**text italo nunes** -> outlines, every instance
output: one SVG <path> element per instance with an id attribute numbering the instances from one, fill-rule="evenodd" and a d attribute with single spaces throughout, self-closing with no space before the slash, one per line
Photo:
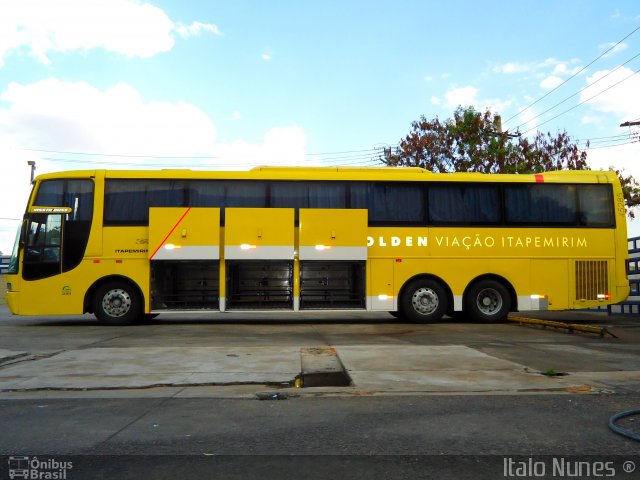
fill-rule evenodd
<path id="1" fill-rule="evenodd" d="M 33 480 L 67 480 L 67 471 L 73 469 L 73 462 L 67 461 L 58 461 L 54 459 L 39 460 L 37 457 L 34 457 L 29 460 L 29 468 L 28 479 Z"/>
<path id="2" fill-rule="evenodd" d="M 553 458 L 548 461 L 537 461 L 532 458 L 525 460 L 516 460 L 512 458 L 503 458 L 503 476 L 509 478 L 527 477 L 525 478 L 536 477 L 579 478 L 602 477 L 615 477 L 616 473 L 614 466 L 614 462 L 608 461 L 589 461 L 560 458 Z"/>

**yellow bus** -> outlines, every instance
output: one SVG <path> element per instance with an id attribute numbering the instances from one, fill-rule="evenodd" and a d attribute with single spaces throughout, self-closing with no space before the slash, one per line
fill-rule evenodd
<path id="1" fill-rule="evenodd" d="M 11 312 L 18 315 L 49 315 L 93 313 L 104 324 L 127 324 L 165 312 L 189 311 L 330 310 L 388 311 L 411 322 L 431 322 L 456 312 L 479 322 L 502 321 L 510 311 L 582 309 L 624 301 L 629 293 L 625 264 L 627 253 L 625 204 L 619 181 L 611 171 L 559 171 L 532 175 L 436 174 L 417 168 L 257 168 L 243 172 L 211 172 L 184 170 L 136 171 L 101 170 L 64 172 L 37 176 L 9 267 L 7 300 Z"/>

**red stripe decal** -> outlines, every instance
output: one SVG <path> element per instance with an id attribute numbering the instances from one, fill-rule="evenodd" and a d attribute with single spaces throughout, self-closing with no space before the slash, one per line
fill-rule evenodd
<path id="1" fill-rule="evenodd" d="M 536 182 L 538 183 L 542 183 L 544 182 L 544 178 L 542 174 L 536 174 L 535 177 Z"/>
<path id="2" fill-rule="evenodd" d="M 183 220 L 192 208 L 190 206 L 180 218 L 163 240 L 160 244 L 155 250 L 153 254 L 151 255 L 150 260 L 154 259 L 153 258 L 175 230 L 178 226 Z"/>

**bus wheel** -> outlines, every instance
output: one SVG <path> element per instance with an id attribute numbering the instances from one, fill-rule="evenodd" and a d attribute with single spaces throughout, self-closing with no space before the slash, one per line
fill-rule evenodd
<path id="1" fill-rule="evenodd" d="M 98 288 L 95 292 L 93 298 L 93 310 L 95 315 L 101 323 L 108 325 L 128 325 L 134 323 L 138 318 L 141 312 L 141 303 L 138 295 L 134 288 L 131 284 L 116 281 L 106 283 Z"/>
<path id="2" fill-rule="evenodd" d="M 465 310 L 473 321 L 484 323 L 492 323 L 504 321 L 509 313 L 511 306 L 511 299 L 507 288 L 500 282 L 493 280 L 481 280 L 472 286 L 469 290 L 465 298 Z"/>
<path id="3" fill-rule="evenodd" d="M 426 323 L 438 321 L 444 314 L 447 310 L 448 304 L 446 292 L 442 285 L 437 281 L 430 279 L 418 279 L 411 282 L 404 290 L 400 300 L 403 317 L 412 322 L 417 323 Z"/>

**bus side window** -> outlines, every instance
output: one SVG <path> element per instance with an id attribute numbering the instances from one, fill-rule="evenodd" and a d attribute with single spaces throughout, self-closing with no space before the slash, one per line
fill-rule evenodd
<path id="1" fill-rule="evenodd" d="M 148 225 L 149 207 L 180 207 L 185 205 L 185 182 L 180 180 L 112 179 L 107 179 L 105 186 L 105 196 L 104 221 L 105 225 Z"/>
<path id="2" fill-rule="evenodd" d="M 537 225 L 541 226 L 556 225 L 572 226 L 577 224 L 576 205 L 576 189 L 574 185 L 551 184 L 512 184 L 505 186 L 505 203 L 506 223 L 511 224 Z"/>
<path id="3" fill-rule="evenodd" d="M 431 184 L 428 188 L 429 219 L 432 224 L 448 224 L 469 225 L 498 224 L 501 220 L 501 212 L 500 193 L 497 186 L 488 185 L 442 184 L 444 185 Z"/>
<path id="4" fill-rule="evenodd" d="M 385 182 L 372 182 L 369 186 L 368 204 L 370 224 L 385 225 L 423 225 L 427 222 L 425 218 L 426 208 L 425 190 L 423 185 L 419 183 Z"/>
<path id="5" fill-rule="evenodd" d="M 580 185 L 578 188 L 579 208 L 580 225 L 590 227 L 611 227 L 615 226 L 611 187 L 608 185 L 595 185 Z"/>

